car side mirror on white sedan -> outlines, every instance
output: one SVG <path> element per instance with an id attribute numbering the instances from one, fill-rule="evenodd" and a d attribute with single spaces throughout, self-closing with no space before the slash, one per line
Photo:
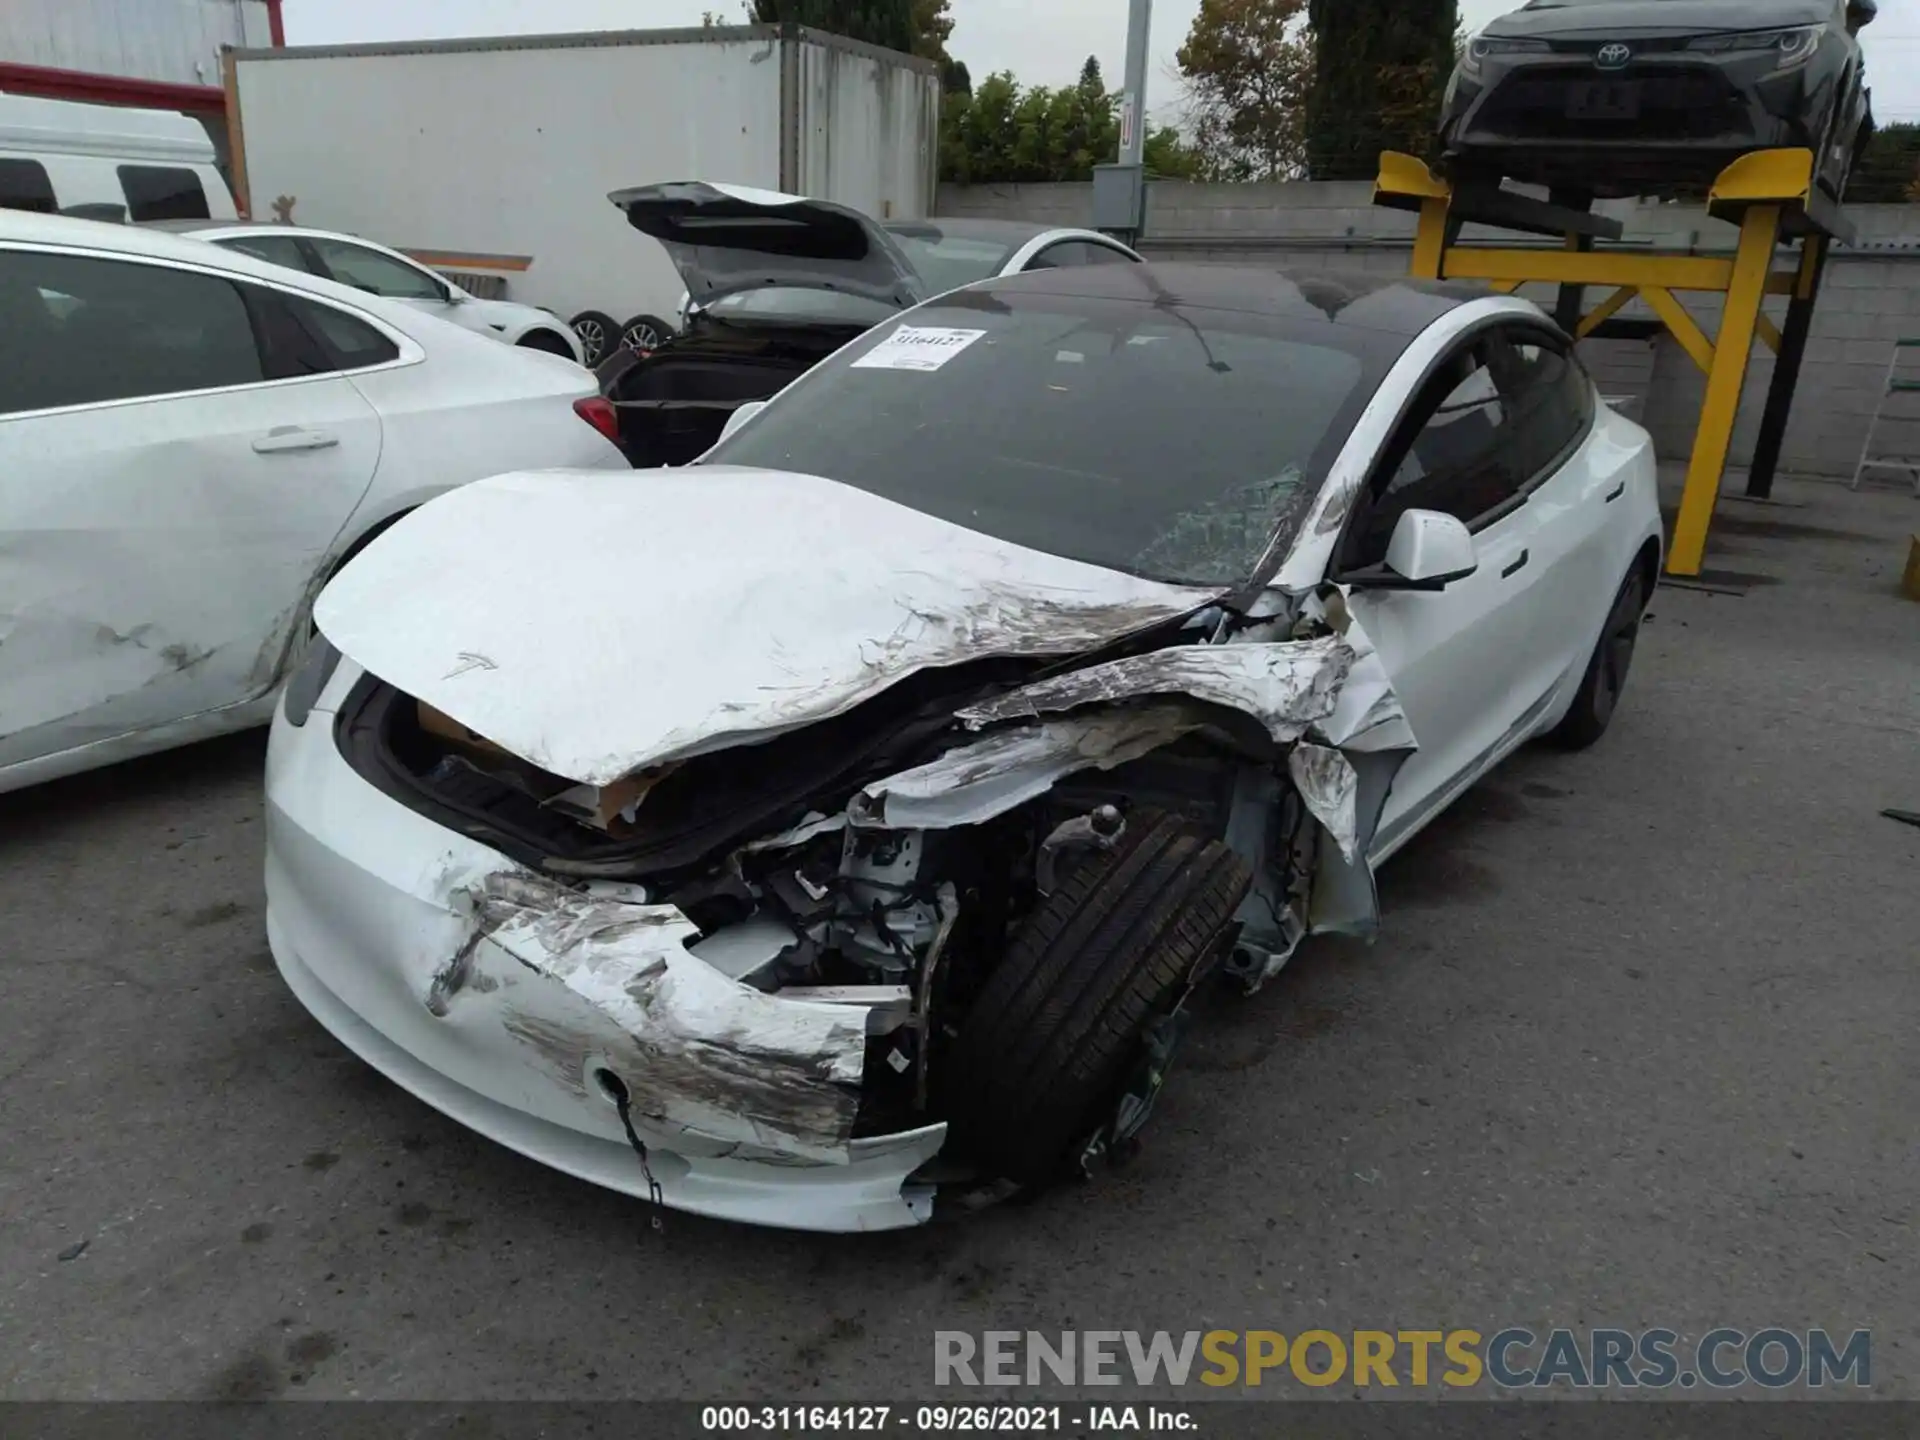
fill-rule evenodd
<path id="1" fill-rule="evenodd" d="M 1473 575 L 1479 569 L 1473 539 L 1465 524 L 1454 516 L 1434 511 L 1411 509 L 1401 515 L 1392 534 L 1384 563 L 1341 577 L 1355 589 L 1437 592 Z"/>
<path id="2" fill-rule="evenodd" d="M 726 421 L 719 437 L 719 441 L 725 441 L 740 429 L 764 408 L 768 402 L 763 400 L 757 400 L 744 403 L 733 411 Z"/>

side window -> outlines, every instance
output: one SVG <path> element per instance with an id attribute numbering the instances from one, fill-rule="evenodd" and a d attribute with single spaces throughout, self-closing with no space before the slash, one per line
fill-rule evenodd
<path id="1" fill-rule="evenodd" d="M 164 220 L 205 219 L 211 215 L 200 177 L 190 169 L 175 167 L 120 165 L 117 172 L 127 201 L 128 217 L 134 223 Z"/>
<path id="2" fill-rule="evenodd" d="M 446 285 L 424 271 L 364 247 L 316 236 L 309 239 L 334 279 L 376 295 L 403 299 L 444 300 Z"/>
<path id="3" fill-rule="evenodd" d="M 303 327 L 325 350 L 332 362 L 329 368 L 341 370 L 363 369 L 398 359 L 399 348 L 382 332 L 351 315 L 319 302 L 284 295 L 279 297 Z"/>
<path id="4" fill-rule="evenodd" d="M 182 393 L 260 382 L 268 376 L 240 288 L 223 278 L 154 265 L 26 250 L 0 250 L 0 414 Z"/>
<path id="5" fill-rule="evenodd" d="M 1131 257 L 1112 247 L 1092 242 L 1087 242 L 1082 245 L 1085 257 L 1083 263 L 1098 265 L 1135 263 Z"/>
<path id="6" fill-rule="evenodd" d="M 45 168 L 37 161 L 15 158 L 0 158 L 0 208 L 46 214 L 58 213 L 58 205 L 53 187 Z"/>
<path id="7" fill-rule="evenodd" d="M 225 248 L 247 254 L 267 262 L 306 273 L 316 273 L 308 263 L 305 254 L 297 240 L 290 236 L 249 235 L 226 237 L 214 242 Z"/>
<path id="8" fill-rule="evenodd" d="M 1491 340 L 1488 354 L 1500 392 L 1508 408 L 1513 465 L 1525 484 L 1534 481 L 1556 465 L 1589 432 L 1595 411 L 1591 381 L 1578 360 L 1538 331 L 1516 330 Z"/>
<path id="9" fill-rule="evenodd" d="M 1382 563 L 1399 516 L 1411 508 L 1451 514 L 1469 525 L 1515 498 L 1526 479 L 1512 464 L 1509 403 L 1501 393 L 1490 360 L 1493 341 L 1481 341 L 1456 355 L 1428 381 L 1386 455 L 1365 510 L 1350 533 L 1342 556 L 1345 568 L 1359 568 Z"/>

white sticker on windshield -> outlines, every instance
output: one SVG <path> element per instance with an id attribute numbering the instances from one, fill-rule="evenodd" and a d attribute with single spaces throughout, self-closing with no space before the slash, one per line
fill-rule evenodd
<path id="1" fill-rule="evenodd" d="M 984 330 L 943 327 L 920 327 L 902 326 L 849 367 L 917 371 L 936 371 L 963 350 L 987 334 Z"/>

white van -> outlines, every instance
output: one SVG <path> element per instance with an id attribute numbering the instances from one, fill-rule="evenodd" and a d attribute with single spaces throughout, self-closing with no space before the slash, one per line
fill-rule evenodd
<path id="1" fill-rule="evenodd" d="M 237 215 L 229 186 L 216 165 L 216 150 L 203 124 L 181 113 L 92 105 L 0 93 L 0 208 L 119 221 L 230 219 Z"/>

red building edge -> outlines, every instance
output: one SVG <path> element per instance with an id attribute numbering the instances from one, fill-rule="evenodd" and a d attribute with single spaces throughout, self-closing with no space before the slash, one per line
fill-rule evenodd
<path id="1" fill-rule="evenodd" d="M 0 61 L 0 91 L 49 99 L 219 115 L 227 110 L 227 94 L 223 86 L 200 86 L 122 77 Z M 266 0 L 270 41 L 274 47 L 285 46 L 282 0 Z"/>

